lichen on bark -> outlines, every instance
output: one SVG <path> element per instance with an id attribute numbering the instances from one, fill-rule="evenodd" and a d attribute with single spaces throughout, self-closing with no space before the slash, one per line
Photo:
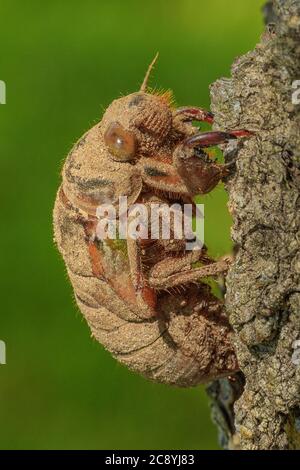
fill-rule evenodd
<path id="1" fill-rule="evenodd" d="M 243 449 L 300 449 L 300 356 L 299 352 L 300 326 L 300 206 L 299 188 L 300 184 L 300 105 L 292 103 L 293 82 L 300 79 L 300 0 L 273 0 L 272 17 L 277 22 L 268 26 L 261 40 L 255 49 L 237 60 L 232 67 L 231 79 L 220 79 L 211 86 L 212 111 L 215 115 L 215 129 L 233 129 L 244 128 L 256 132 L 254 137 L 240 144 L 236 143 L 224 146 L 225 162 L 235 162 L 235 169 L 225 184 L 229 194 L 229 209 L 233 217 L 232 238 L 237 247 L 235 260 L 227 276 L 226 307 L 230 322 L 235 332 L 235 344 L 240 367 L 245 377 L 245 386 L 241 396 L 234 404 L 235 429 L 229 436 L 228 446 Z"/>

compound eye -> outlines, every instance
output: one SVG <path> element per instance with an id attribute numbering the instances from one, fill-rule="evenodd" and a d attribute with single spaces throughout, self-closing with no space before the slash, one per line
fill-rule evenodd
<path id="1" fill-rule="evenodd" d="M 104 136 L 104 140 L 109 150 L 117 161 L 128 161 L 133 159 L 135 155 L 136 149 L 136 140 L 134 134 L 126 130 L 119 124 L 119 123 L 115 122 L 110 124 L 105 132 Z"/>

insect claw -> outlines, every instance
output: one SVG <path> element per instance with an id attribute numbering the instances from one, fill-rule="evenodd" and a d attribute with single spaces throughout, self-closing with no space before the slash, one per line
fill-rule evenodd
<path id="1" fill-rule="evenodd" d="M 185 145 L 190 148 L 197 147 L 209 147 L 214 146 L 225 143 L 228 143 L 229 140 L 237 139 L 239 137 L 250 137 L 254 135 L 254 133 L 250 131 L 244 130 L 234 130 L 232 131 L 224 132 L 218 131 L 214 131 L 201 133 L 192 135 L 185 139 L 184 144 Z"/>
<path id="2" fill-rule="evenodd" d="M 227 143 L 229 139 L 234 139 L 238 138 L 234 135 L 229 133 L 217 131 L 213 131 L 211 132 L 207 132 L 196 134 L 192 136 L 187 138 L 184 143 L 186 146 L 191 148 L 196 147 L 208 147 L 217 145 L 223 143 Z"/>
<path id="3" fill-rule="evenodd" d="M 175 116 L 182 115 L 183 115 L 183 120 L 187 122 L 192 121 L 206 122 L 210 124 L 214 123 L 214 114 L 211 112 L 200 108 L 194 107 L 180 107 L 174 112 Z"/>
<path id="4" fill-rule="evenodd" d="M 238 137 L 250 137 L 255 135 L 255 132 L 243 129 L 239 130 L 237 130 L 229 131 L 230 134 L 235 136 Z"/>

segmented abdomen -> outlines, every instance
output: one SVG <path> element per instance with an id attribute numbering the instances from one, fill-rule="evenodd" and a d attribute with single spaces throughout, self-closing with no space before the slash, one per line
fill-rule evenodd
<path id="1" fill-rule="evenodd" d="M 54 226 L 56 242 L 66 264 L 69 277 L 73 286 L 77 304 L 88 323 L 94 337 L 122 363 L 150 379 L 160 382 L 180 386 L 192 386 L 217 376 L 229 374 L 238 368 L 234 352 L 230 342 L 230 330 L 220 302 L 211 295 L 207 285 L 189 286 L 183 293 L 174 296 L 165 292 L 158 295 L 157 317 L 149 319 L 140 318 L 133 293 L 130 287 L 131 282 L 126 247 L 117 245 L 112 242 L 99 247 L 106 271 L 103 276 L 96 276 L 93 270 L 85 232 L 77 212 L 66 204 L 59 190 L 54 211 Z"/>

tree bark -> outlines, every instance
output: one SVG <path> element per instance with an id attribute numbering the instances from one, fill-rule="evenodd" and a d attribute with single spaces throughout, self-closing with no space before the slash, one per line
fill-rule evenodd
<path id="1" fill-rule="evenodd" d="M 300 79 L 300 0 L 275 0 L 268 3 L 265 14 L 273 23 L 268 25 L 260 42 L 255 49 L 237 60 L 232 67 L 232 78 L 217 80 L 211 87 L 212 110 L 215 115 L 215 129 L 247 129 L 255 132 L 255 137 L 240 143 L 231 143 L 224 147 L 225 162 L 232 162 L 235 168 L 226 182 L 226 188 L 229 194 L 229 209 L 233 217 L 232 238 L 236 246 L 236 257 L 227 277 L 226 307 L 230 322 L 235 332 L 235 344 L 239 363 L 245 382 L 244 386 L 241 375 L 212 384 L 209 388 L 209 394 L 213 397 L 215 418 L 222 432 L 224 446 L 237 449 L 300 449 L 300 205 L 299 189 L 300 183 L 300 104 L 293 104 L 293 82 Z"/>

